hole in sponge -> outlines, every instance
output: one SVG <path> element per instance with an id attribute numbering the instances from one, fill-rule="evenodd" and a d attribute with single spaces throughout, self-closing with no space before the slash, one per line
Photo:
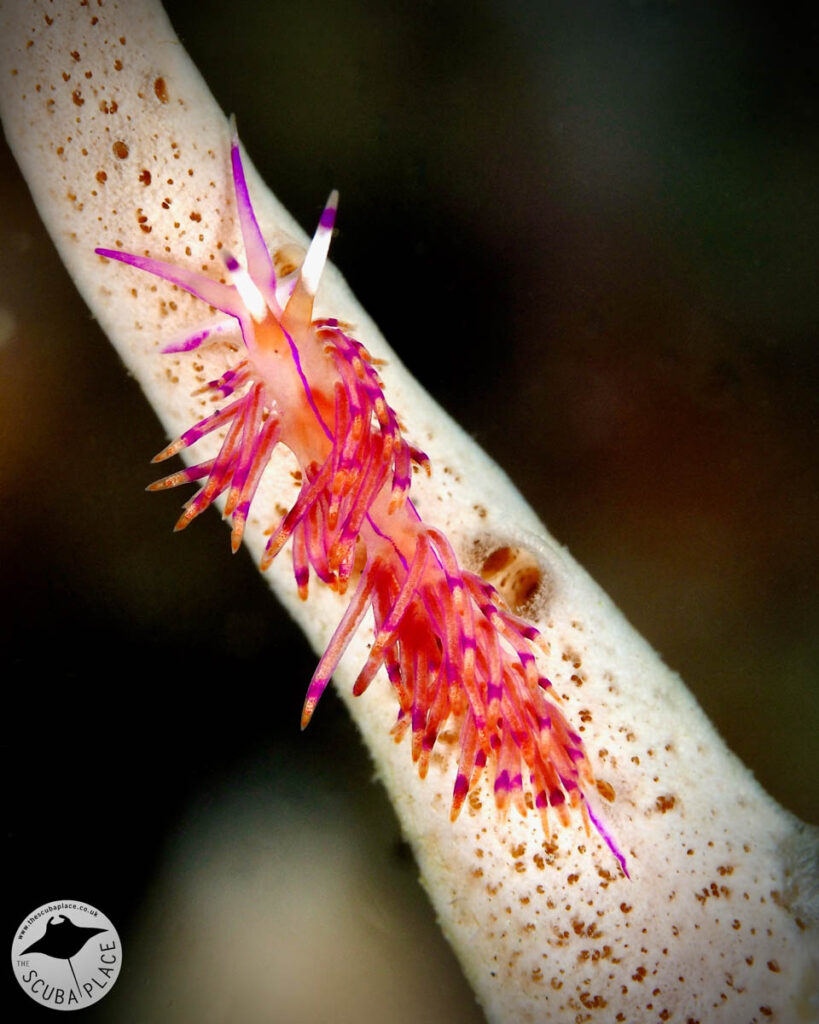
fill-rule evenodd
<path id="1" fill-rule="evenodd" d="M 494 549 L 485 557 L 480 568 L 480 574 L 483 579 L 494 586 L 514 612 L 519 613 L 534 600 L 542 584 L 543 576 L 541 569 L 532 554 L 522 547 L 514 546 L 502 546 Z"/>

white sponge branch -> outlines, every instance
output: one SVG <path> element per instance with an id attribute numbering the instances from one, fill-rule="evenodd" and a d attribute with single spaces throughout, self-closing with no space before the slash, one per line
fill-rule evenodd
<path id="1" fill-rule="evenodd" d="M 446 532 L 465 565 L 474 568 L 493 556 L 519 558 L 539 584 L 529 611 L 550 647 L 542 662 L 568 719 L 580 729 L 598 782 L 589 802 L 626 857 L 631 878 L 626 878 L 605 842 L 579 820 L 545 838 L 537 814 L 498 816 L 487 788 L 471 795 L 454 825 L 449 815 L 456 754 L 436 753 L 425 781 L 418 779 L 407 745 L 390 738 L 396 708 L 390 686 L 383 679 L 358 700 L 348 696 L 355 671 L 366 659 L 368 636 L 359 637 L 335 677 L 394 803 L 440 921 L 488 1017 L 494 1021 L 658 1021 L 792 1022 L 818 1020 L 816 834 L 776 805 L 726 747 L 685 687 L 541 524 L 504 475 L 409 376 L 332 266 L 321 281 L 317 312 L 352 323 L 355 335 L 384 365 L 382 374 L 389 403 L 400 413 L 407 437 L 430 455 L 433 477 L 416 476 L 412 496 L 427 521 Z M 6 1 L 0 9 L 0 100 L 4 129 L 47 228 L 84 298 L 173 437 L 202 417 L 196 389 L 225 369 L 223 346 L 161 355 L 160 348 L 201 322 L 201 303 L 177 288 L 96 256 L 94 248 L 121 248 L 220 276 L 224 250 L 243 256 L 231 177 L 229 125 L 155 0 L 98 4 L 67 0 Z M 315 647 L 322 651 L 342 613 L 345 599 L 316 585 L 307 604 L 299 600 L 289 567 L 275 563 L 267 578 Z M 273 251 L 307 239 L 248 164 L 248 185 L 266 242 Z M 258 559 L 269 521 L 258 514 L 292 493 L 291 465 L 283 458 L 270 467 L 248 522 L 246 540 Z"/>

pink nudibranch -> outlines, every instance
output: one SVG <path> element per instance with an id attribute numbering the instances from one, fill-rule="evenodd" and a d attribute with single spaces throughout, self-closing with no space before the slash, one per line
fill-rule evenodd
<path id="1" fill-rule="evenodd" d="M 436 741 L 447 722 L 457 723 L 461 747 L 450 816 L 454 820 L 485 766 L 493 774 L 496 805 L 503 814 L 511 802 L 521 814 L 535 807 L 547 835 L 549 809 L 566 825 L 571 808 L 591 820 L 626 872 L 625 859 L 591 810 L 583 792 L 594 780 L 582 741 L 547 693 L 552 685 L 537 669 L 538 630 L 510 611 L 497 591 L 478 575 L 462 569 L 446 536 L 424 523 L 409 496 L 413 471 L 430 468 L 426 455 L 406 442 L 370 355 L 337 319 L 313 320 L 313 302 L 327 258 L 338 202 L 332 193 L 295 280 L 279 280 L 250 202 L 237 136 L 233 132 L 231 161 L 246 267 L 231 253 L 223 256 L 231 284 L 146 256 L 99 248 L 95 252 L 167 280 L 223 313 L 224 317 L 163 348 L 165 352 L 188 352 L 238 326 L 245 351 L 241 360 L 204 388 L 215 402 L 226 402 L 167 446 L 153 461 L 164 461 L 213 431 L 225 432 L 216 457 L 171 474 L 150 486 L 156 490 L 202 480 L 201 488 L 185 505 L 176 529 L 183 528 L 226 491 L 225 517 L 232 521 L 232 548 L 238 549 L 259 481 L 278 444 L 293 452 L 302 471 L 298 499 L 273 528 L 260 563 L 265 570 L 290 539 L 294 574 L 301 598 L 306 600 L 310 573 L 341 594 L 353 583 L 353 594 L 308 687 L 301 723 L 306 726 L 338 663 L 369 609 L 374 617 L 374 640 L 352 691 L 363 694 L 383 664 L 400 706 L 393 731 L 397 741 L 410 729 L 412 756 L 423 779 Z"/>

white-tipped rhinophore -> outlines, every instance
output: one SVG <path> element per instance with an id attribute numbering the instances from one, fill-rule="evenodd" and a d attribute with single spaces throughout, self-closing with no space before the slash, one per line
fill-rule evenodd
<path id="1" fill-rule="evenodd" d="M 312 297 L 316 295 L 327 260 L 338 206 L 338 192 L 334 189 L 330 194 L 303 262 L 300 274 L 301 283 L 306 294 Z"/>
<path id="2" fill-rule="evenodd" d="M 262 294 L 247 271 L 230 252 L 226 251 L 223 254 L 223 260 L 226 268 L 230 274 L 233 283 L 255 322 L 262 323 L 268 314 L 267 304 Z"/>

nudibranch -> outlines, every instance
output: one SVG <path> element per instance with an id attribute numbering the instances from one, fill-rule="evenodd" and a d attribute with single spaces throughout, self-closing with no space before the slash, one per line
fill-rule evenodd
<path id="1" fill-rule="evenodd" d="M 341 658 L 368 611 L 372 612 L 375 636 L 352 692 L 362 695 L 383 665 L 398 700 L 395 740 L 411 731 L 411 754 L 423 778 L 440 732 L 449 721 L 459 729 L 460 749 L 451 809 L 453 821 L 485 768 L 491 775 L 498 810 L 536 808 L 548 836 L 550 810 L 566 825 L 572 810 L 581 813 L 587 831 L 590 819 L 625 870 L 625 859 L 592 811 L 584 792 L 594 781 L 584 745 L 549 693 L 551 684 L 538 668 L 537 651 L 542 641 L 536 628 L 512 612 L 490 583 L 463 568 L 444 533 L 423 521 L 410 497 L 413 470 L 430 472 L 428 457 L 404 438 L 396 413 L 388 404 L 372 357 L 338 319 L 313 319 L 314 299 L 327 258 L 336 215 L 337 193 L 332 193 L 298 272 L 280 280 L 253 210 L 234 127 L 230 155 L 245 265 L 232 253 L 222 255 L 230 284 L 158 259 L 99 247 L 95 252 L 166 280 L 192 294 L 224 315 L 161 350 L 166 353 L 189 352 L 238 328 L 242 358 L 205 389 L 220 406 L 168 445 L 153 461 L 165 461 L 215 431 L 223 440 L 216 456 L 158 480 L 150 489 L 162 489 L 201 480 L 200 488 L 186 503 L 176 529 L 183 528 L 224 493 L 224 516 L 232 522 L 232 549 L 237 550 L 262 474 L 276 447 L 283 444 L 298 459 L 302 482 L 295 502 L 273 527 L 261 561 L 264 570 L 290 541 L 294 577 L 302 600 L 307 598 L 310 574 L 340 594 L 353 594 L 308 687 L 301 723 L 305 727 Z"/>

